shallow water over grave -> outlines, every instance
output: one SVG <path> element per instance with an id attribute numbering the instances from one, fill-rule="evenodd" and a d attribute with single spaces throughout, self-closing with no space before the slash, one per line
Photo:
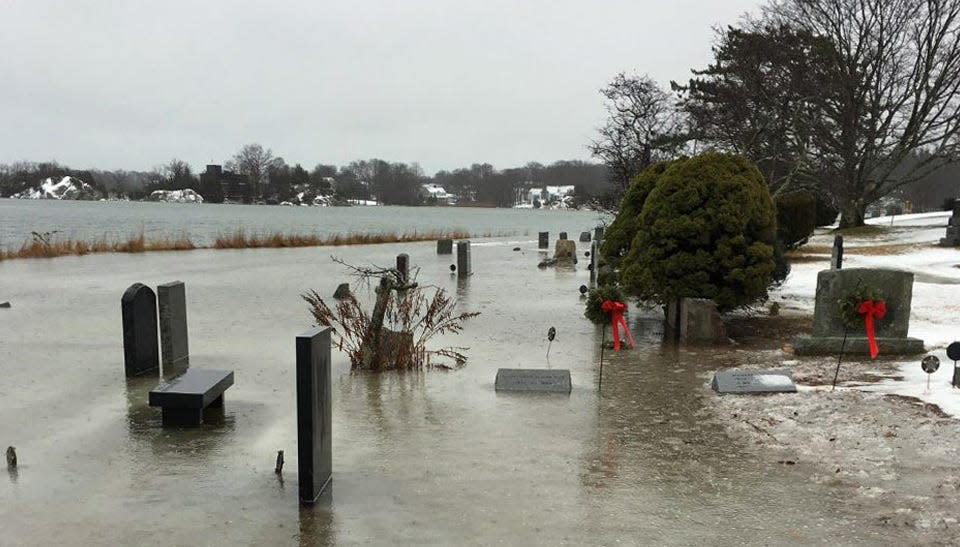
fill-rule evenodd
<path id="1" fill-rule="evenodd" d="M 709 371 L 776 356 L 740 351 L 679 351 L 659 345 L 656 320 L 632 321 L 640 346 L 636 351 L 604 352 L 603 392 L 597 393 L 600 331 L 583 319 L 578 287 L 589 279 L 583 261 L 574 269 L 536 269 L 541 256 L 532 237 L 473 241 L 473 276 L 461 282 L 449 274 L 450 256 L 436 256 L 434 243 L 358 247 L 105 255 L 0 263 L 1 297 L 14 307 L 0 311 L 0 401 L 0 442 L 17 446 L 21 467 L 0 485 L 0 543 L 63 544 L 558 544 L 854 544 L 899 543 L 908 539 L 880 527 L 865 510 L 849 506 L 842 490 L 812 483 L 803 464 L 785 467 L 726 437 L 710 406 Z M 302 510 L 297 503 L 294 336 L 310 327 L 310 318 L 299 294 L 313 287 L 326 297 L 347 277 L 330 253 L 352 263 L 390 265 L 399 252 L 407 252 L 422 281 L 457 293 L 462 309 L 481 312 L 451 344 L 470 346 L 468 366 L 458 371 L 411 374 L 350 374 L 344 355 L 334 352 L 333 486 L 316 507 Z M 198 429 L 161 429 L 159 410 L 146 406 L 147 393 L 156 380 L 123 378 L 119 301 L 126 286 L 138 281 L 153 286 L 176 279 L 186 282 L 192 368 L 234 369 L 236 384 L 226 392 L 224 413 Z M 495 394 L 492 384 L 498 367 L 570 368 L 574 388 L 570 396 Z M 285 450 L 286 464 L 282 482 L 273 472 L 276 450 Z M 546 330 L 558 329 L 546 362 Z M 370 291 L 358 290 L 369 303 Z"/>

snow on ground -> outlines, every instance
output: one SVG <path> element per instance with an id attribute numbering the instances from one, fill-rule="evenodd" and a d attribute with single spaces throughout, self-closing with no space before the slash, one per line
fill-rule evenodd
<path id="1" fill-rule="evenodd" d="M 949 211 L 868 219 L 870 225 L 892 227 L 888 233 L 868 236 L 845 236 L 843 267 L 889 268 L 909 271 L 915 274 L 909 335 L 923 340 L 928 353 L 935 355 L 941 360 L 941 366 L 930 378 L 930 389 L 927 390 L 927 374 L 920 369 L 920 356 L 897 359 L 897 366 L 902 380 L 888 380 L 856 388 L 877 393 L 914 397 L 936 405 L 951 416 L 960 417 L 960 389 L 952 388 L 953 362 L 946 358 L 945 347 L 960 337 L 960 248 L 938 247 L 939 239 L 945 235 Z M 786 309 L 813 313 L 817 273 L 824 268 L 824 262 L 800 262 L 793 265 L 790 275 L 781 288 L 771 295 Z M 832 246 L 833 236 L 829 230 L 819 230 L 809 243 L 809 247 Z M 856 250 L 879 245 L 892 245 L 892 254 L 861 254 Z"/>

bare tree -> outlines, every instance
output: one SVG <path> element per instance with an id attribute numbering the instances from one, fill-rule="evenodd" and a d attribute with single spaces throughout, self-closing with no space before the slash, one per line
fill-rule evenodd
<path id="1" fill-rule="evenodd" d="M 960 119 L 960 0 L 773 0 L 764 13 L 770 19 L 832 40 L 835 50 L 831 82 L 824 82 L 829 90 L 821 99 L 822 120 L 814 129 L 815 153 L 825 177 L 824 186 L 830 189 L 840 205 L 842 227 L 863 225 L 866 206 L 900 187 L 920 179 L 957 158 Z M 925 151 L 924 159 L 905 170 L 900 167 L 913 151 Z"/>
<path id="2" fill-rule="evenodd" d="M 676 110 L 672 107 L 669 95 L 664 91 L 648 76 L 630 76 L 620 72 L 600 93 L 606 98 L 607 121 L 599 130 L 599 137 L 588 146 L 592 153 L 607 165 L 611 181 L 616 184 L 621 192 L 627 189 L 633 177 L 652 162 L 670 158 L 682 143 L 680 138 L 681 124 Z"/>
<path id="3" fill-rule="evenodd" d="M 272 153 L 271 149 L 265 149 L 259 144 L 255 143 L 243 146 L 232 159 L 225 162 L 226 167 L 238 173 L 248 176 L 255 189 L 254 193 L 257 198 L 263 198 L 263 189 L 268 181 L 269 169 L 278 159 Z"/>

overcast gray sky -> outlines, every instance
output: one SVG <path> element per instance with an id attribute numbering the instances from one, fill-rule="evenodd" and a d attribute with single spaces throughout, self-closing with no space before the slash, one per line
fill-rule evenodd
<path id="1" fill-rule="evenodd" d="M 258 142 L 286 160 L 309 168 L 319 162 L 341 165 L 355 159 L 377 157 L 392 161 L 419 162 L 428 173 L 486 161 L 499 168 L 564 159 L 590 159 L 586 146 L 605 116 L 599 89 L 619 71 L 648 73 L 663 85 L 709 63 L 714 27 L 735 23 L 760 3 L 755 0 L 512 1 L 360 0 L 353 2 L 253 2 L 230 0 L 166 1 L 0 0 L 0 162 L 55 159 L 76 168 L 145 170 L 178 157 L 200 170 L 206 162 L 222 163 L 244 144 Z"/>

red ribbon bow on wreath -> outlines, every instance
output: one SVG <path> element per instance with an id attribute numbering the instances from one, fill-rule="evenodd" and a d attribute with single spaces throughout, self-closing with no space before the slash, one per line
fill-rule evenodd
<path id="1" fill-rule="evenodd" d="M 879 319 L 884 318 L 886 311 L 885 301 L 881 300 L 876 301 L 870 300 L 863 300 L 858 307 L 858 313 L 864 316 L 865 328 L 867 335 L 871 358 L 874 359 L 879 355 L 879 349 L 877 344 L 875 335 L 874 318 Z"/>
<path id="2" fill-rule="evenodd" d="M 612 326 L 614 342 L 614 350 L 620 351 L 620 339 L 619 326 L 622 326 L 628 341 L 631 348 L 635 347 L 634 341 L 623 315 L 627 305 L 619 301 L 605 300 L 602 304 L 602 310 L 612 316 Z"/>

